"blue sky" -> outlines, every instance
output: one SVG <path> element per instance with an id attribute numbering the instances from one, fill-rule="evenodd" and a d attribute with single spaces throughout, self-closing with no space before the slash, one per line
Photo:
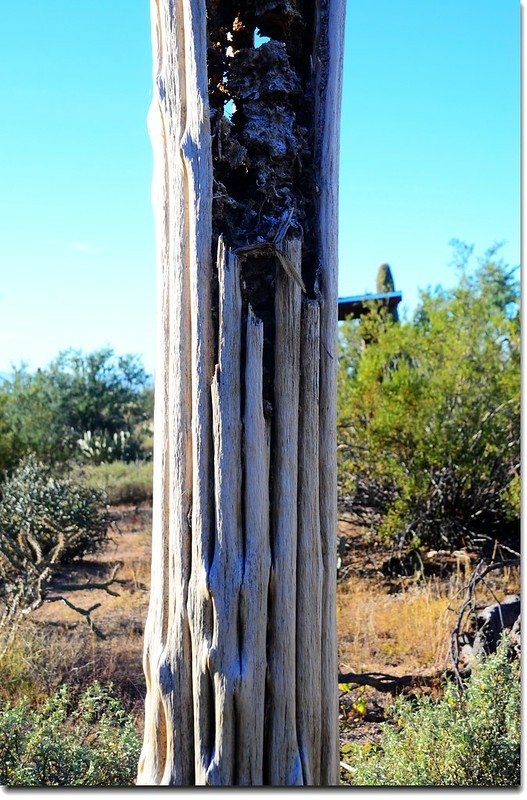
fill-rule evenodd
<path id="1" fill-rule="evenodd" d="M 27 0 L 3 5 L 0 32 L 0 220 L 0 373 L 23 360 L 33 368 L 45 364 L 69 345 L 88 351 L 109 344 L 119 353 L 138 352 L 151 372 L 155 365 L 155 280 L 153 227 L 150 200 L 151 155 L 145 119 L 151 94 L 151 58 L 148 1 L 140 0 Z M 409 310 L 415 305 L 419 286 L 454 283 L 449 241 L 455 237 L 474 244 L 479 254 L 496 241 L 506 241 L 501 255 L 512 265 L 519 263 L 519 3 L 507 0 L 348 0 L 341 144 L 340 295 L 373 291 L 377 264 L 388 261 Z"/>

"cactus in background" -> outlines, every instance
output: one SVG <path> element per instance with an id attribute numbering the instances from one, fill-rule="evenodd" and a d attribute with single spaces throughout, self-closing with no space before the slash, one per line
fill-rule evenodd
<path id="1" fill-rule="evenodd" d="M 395 291 L 395 285 L 391 269 L 389 265 L 384 263 L 378 267 L 376 282 L 376 289 L 377 293 Z"/>
<path id="2" fill-rule="evenodd" d="M 390 266 L 384 262 L 378 267 L 376 282 L 376 293 L 386 293 L 395 291 L 395 285 L 392 272 Z M 389 313 L 395 323 L 398 321 L 398 317 L 397 306 Z"/>

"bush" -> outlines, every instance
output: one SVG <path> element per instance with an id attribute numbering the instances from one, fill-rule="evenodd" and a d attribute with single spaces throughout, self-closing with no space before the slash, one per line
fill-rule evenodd
<path id="1" fill-rule="evenodd" d="M 415 703 L 400 697 L 390 709 L 391 723 L 385 724 L 382 737 L 378 745 L 355 745 L 347 748 L 345 757 L 352 768 L 352 784 L 359 786 L 520 786 L 520 740 L 521 730 L 520 697 L 521 693 L 518 662 L 510 662 L 504 642 L 496 652 L 475 668 L 463 693 L 452 683 L 447 683 L 443 699 L 435 702 L 426 696 Z"/>
<path id="2" fill-rule="evenodd" d="M 26 612 L 40 606 L 46 598 L 53 576 L 61 565 L 74 559 L 99 550 L 106 543 L 111 519 L 109 513 L 100 507 L 101 493 L 96 490 L 78 485 L 69 479 L 56 477 L 43 465 L 31 457 L 3 484 L 0 505 L 0 597 L 7 609 L 1 621 L 12 622 L 21 611 Z"/>
<path id="3" fill-rule="evenodd" d="M 74 473 L 81 482 L 88 487 L 102 491 L 108 503 L 115 505 L 120 504 L 148 502 L 152 502 L 152 490 L 153 468 L 152 462 L 135 462 L 125 463 L 118 460 L 111 463 L 102 463 L 98 465 L 87 465 L 77 469 Z"/>
<path id="4" fill-rule="evenodd" d="M 149 379 L 138 358 L 131 355 L 116 357 L 111 349 L 107 348 L 87 354 L 74 350 L 64 351 L 44 369 L 29 373 L 25 366 L 15 369 L 10 379 L 0 384 L 0 403 L 6 435 L 0 427 L 0 471 L 5 472 L 22 457 L 32 453 L 45 463 L 56 464 L 77 458 L 95 461 L 106 459 L 132 460 L 151 457 L 146 442 L 149 433 L 149 422 L 152 416 L 153 394 Z"/>
<path id="5" fill-rule="evenodd" d="M 73 703 L 68 686 L 62 686 L 58 692 L 35 709 L 24 699 L 13 705 L 8 704 L 0 709 L 0 784 L 10 786 L 128 786 L 134 783 L 140 748 L 139 735 L 130 716 L 117 698 L 113 696 L 111 683 L 107 688 L 95 682 Z"/>
<path id="6" fill-rule="evenodd" d="M 68 478 L 56 476 L 44 465 L 32 457 L 23 463 L 1 487 L 0 514 L 0 542 L 7 539 L 19 543 L 25 539 L 44 559 L 59 548 L 58 561 L 65 562 L 99 551 L 107 541 L 110 522 L 109 513 L 101 508 L 102 494 L 96 489 L 80 485 Z"/>
<path id="7" fill-rule="evenodd" d="M 423 293 L 413 320 L 396 324 L 384 315 L 371 313 L 357 325 L 349 322 L 342 327 L 339 384 L 339 466 L 341 498 L 353 508 L 372 507 L 381 517 L 380 531 L 388 539 L 400 543 L 406 540 L 431 546 L 459 546 L 482 534 L 500 538 L 519 521 L 520 348 L 518 287 L 510 270 L 488 257 L 470 276 L 465 268 L 457 287 L 449 293 L 440 289 Z"/>

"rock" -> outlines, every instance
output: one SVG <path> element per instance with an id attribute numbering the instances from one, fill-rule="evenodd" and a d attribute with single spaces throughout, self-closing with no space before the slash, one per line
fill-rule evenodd
<path id="1" fill-rule="evenodd" d="M 474 657 L 484 657 L 496 651 L 502 632 L 513 628 L 520 615 L 520 597 L 516 595 L 508 595 L 502 602 L 491 604 L 477 614 L 477 632 L 475 636 L 472 651 Z"/>

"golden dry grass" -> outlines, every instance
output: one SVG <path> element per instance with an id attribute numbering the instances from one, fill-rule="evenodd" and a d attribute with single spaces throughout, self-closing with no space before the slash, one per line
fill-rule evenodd
<path id="1" fill-rule="evenodd" d="M 386 594 L 383 585 L 356 583 L 351 580 L 339 588 L 337 607 L 339 654 L 342 671 L 365 672 L 390 672 L 394 674 L 414 673 L 439 670 L 446 667 L 449 637 L 455 618 L 451 609 L 453 605 L 453 592 L 437 583 L 430 582 L 422 586 L 416 586 L 395 594 Z"/>
<path id="2" fill-rule="evenodd" d="M 339 584 L 337 596 L 337 620 L 340 667 L 341 672 L 384 672 L 400 675 L 407 673 L 420 674 L 448 669 L 450 635 L 455 624 L 459 610 L 465 598 L 465 588 L 470 572 L 457 570 L 446 578 L 431 578 L 401 583 L 399 592 L 387 593 L 394 588 L 381 580 L 357 580 L 353 575 L 345 582 Z M 480 585 L 476 599 L 481 606 L 503 599 L 506 594 L 519 592 L 520 582 L 519 570 L 512 568 L 491 577 L 486 585 Z"/>

